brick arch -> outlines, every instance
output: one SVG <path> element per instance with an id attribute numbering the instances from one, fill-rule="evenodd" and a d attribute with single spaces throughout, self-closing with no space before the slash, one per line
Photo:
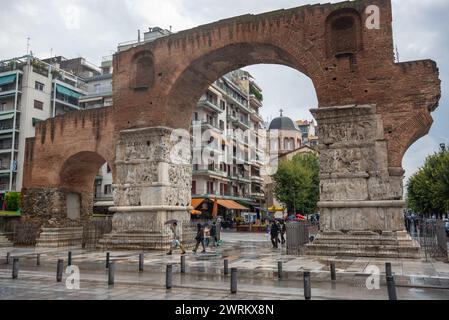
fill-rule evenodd
<path id="1" fill-rule="evenodd" d="M 75 193 L 80 196 L 81 212 L 81 219 L 87 219 L 91 216 L 93 207 L 94 181 L 101 167 L 106 163 L 111 166 L 103 156 L 96 152 L 90 151 L 81 151 L 69 156 L 63 163 L 59 175 L 60 176 L 59 187 L 62 193 L 66 195 L 69 193 Z"/>
<path id="2" fill-rule="evenodd" d="M 176 113 L 183 118 L 183 128 L 188 128 L 190 125 L 191 115 L 195 110 L 197 102 L 208 86 L 222 76 L 234 70 L 251 65 L 260 64 L 275 64 L 290 67 L 304 74 L 310 78 L 315 85 L 314 79 L 320 78 L 322 70 L 317 63 L 319 59 L 315 55 L 313 58 L 307 55 L 306 52 L 298 52 L 301 48 L 292 49 L 277 43 L 257 43 L 248 42 L 244 43 L 237 43 L 220 48 L 207 53 L 191 62 L 177 78 L 167 95 L 167 99 L 166 106 L 168 114 Z M 302 59 L 298 59 L 297 56 L 302 56 Z"/>

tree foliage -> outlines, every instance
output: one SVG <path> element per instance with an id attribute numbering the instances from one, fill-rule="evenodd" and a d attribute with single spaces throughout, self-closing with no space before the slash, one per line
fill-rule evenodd
<path id="1" fill-rule="evenodd" d="M 407 197 L 408 207 L 417 213 L 428 215 L 440 215 L 449 212 L 449 151 L 442 151 L 428 157 L 423 167 L 408 180 L 407 187 Z"/>
<path id="2" fill-rule="evenodd" d="M 317 208 L 317 204 L 319 200 L 319 162 L 317 156 L 311 153 L 303 153 L 295 156 L 290 160 L 280 161 L 277 172 L 273 175 L 274 187 L 273 192 L 277 199 L 288 208 L 289 213 L 292 213 L 296 207 L 296 213 L 307 214 L 311 214 L 316 213 Z"/>

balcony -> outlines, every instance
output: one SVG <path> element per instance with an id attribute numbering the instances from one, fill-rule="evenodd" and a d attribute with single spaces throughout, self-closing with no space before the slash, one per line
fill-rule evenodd
<path id="1" fill-rule="evenodd" d="M 264 181 L 265 180 L 261 177 L 256 175 L 252 175 L 251 177 L 251 181 L 257 183 L 262 184 Z"/>
<path id="2" fill-rule="evenodd" d="M 219 133 L 223 133 L 223 129 L 222 129 L 211 123 L 205 120 L 195 120 L 192 122 L 192 126 L 196 127 L 200 125 L 202 130 L 206 130 L 210 129 L 215 131 Z"/>
<path id="3" fill-rule="evenodd" d="M 94 196 L 94 201 L 113 201 L 113 197 L 112 193 L 95 193 Z"/>
<path id="4" fill-rule="evenodd" d="M 227 173 L 228 172 L 216 170 L 211 170 L 208 168 L 204 169 L 200 168 L 199 169 L 195 169 L 192 171 L 193 175 L 200 176 L 208 176 L 224 178 L 228 179 Z"/>
<path id="5" fill-rule="evenodd" d="M 236 125 L 240 128 L 245 131 L 245 130 L 249 130 L 250 128 L 248 121 L 246 121 L 242 119 L 237 117 L 237 116 L 230 114 L 227 115 L 228 121 L 229 121 Z"/>
<path id="6" fill-rule="evenodd" d="M 260 192 L 251 192 L 251 197 L 255 198 L 256 199 L 265 199 L 265 197 L 264 193 Z"/>
<path id="7" fill-rule="evenodd" d="M 207 100 L 201 100 L 198 102 L 198 106 L 201 107 L 208 109 L 214 112 L 220 113 L 224 112 L 223 111 L 220 107 L 216 105 L 212 102 Z"/>
<path id="8" fill-rule="evenodd" d="M 232 174 L 234 175 L 229 175 L 228 178 L 235 181 L 245 183 L 250 183 L 250 179 L 249 175 L 244 175 Z"/>

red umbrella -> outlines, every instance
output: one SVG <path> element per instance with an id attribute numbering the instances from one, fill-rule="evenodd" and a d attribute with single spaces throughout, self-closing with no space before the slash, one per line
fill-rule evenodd
<path id="1" fill-rule="evenodd" d="M 302 216 L 301 214 L 297 214 L 296 217 L 297 218 L 301 220 L 306 220 L 306 217 Z"/>

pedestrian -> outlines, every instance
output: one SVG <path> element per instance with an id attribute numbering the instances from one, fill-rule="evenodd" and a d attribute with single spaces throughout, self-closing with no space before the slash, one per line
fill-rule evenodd
<path id="1" fill-rule="evenodd" d="M 286 225 L 285 221 L 282 221 L 281 224 L 281 244 L 285 244 L 286 240 L 285 238 L 286 230 Z"/>
<path id="2" fill-rule="evenodd" d="M 278 248 L 278 241 L 279 229 L 278 225 L 276 221 L 273 221 L 271 225 L 270 236 L 271 234 L 271 240 L 273 247 L 274 248 Z"/>
<path id="3" fill-rule="evenodd" d="M 196 253 L 200 244 L 201 244 L 203 249 L 202 253 L 206 253 L 206 251 L 204 241 L 204 230 L 203 226 L 199 223 L 197 225 L 197 234 L 195 238 L 196 242 L 196 245 L 194 249 L 193 250 L 194 253 Z"/>
<path id="4" fill-rule="evenodd" d="M 170 226 L 173 236 L 173 238 L 170 245 L 170 251 L 166 254 L 168 255 L 172 255 L 172 250 L 177 248 L 178 246 L 181 250 L 184 255 L 186 252 L 183 247 L 179 240 L 179 236 L 177 232 L 177 222 L 173 222 Z"/>
<path id="5" fill-rule="evenodd" d="M 216 247 L 217 245 L 218 240 L 217 237 L 217 229 L 216 224 L 214 221 L 213 223 L 210 230 L 210 236 L 213 242 L 213 247 Z"/>

